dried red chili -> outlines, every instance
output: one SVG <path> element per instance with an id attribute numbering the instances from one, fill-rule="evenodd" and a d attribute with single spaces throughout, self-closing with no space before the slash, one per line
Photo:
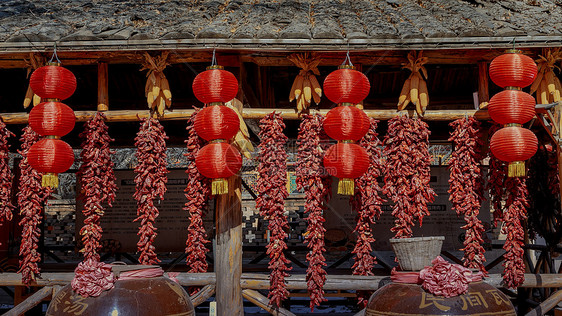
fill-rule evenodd
<path id="1" fill-rule="evenodd" d="M 8 138 L 15 135 L 7 129 L 6 125 L 0 118 L 0 222 L 12 220 L 14 206 L 11 201 L 12 195 L 12 187 L 13 175 L 9 166 L 9 149 Z"/>
<path id="2" fill-rule="evenodd" d="M 480 123 L 473 117 L 464 118 L 456 120 L 449 124 L 454 129 L 449 139 L 453 144 L 454 148 L 449 161 L 450 178 L 449 179 L 449 199 L 452 204 L 452 208 L 456 211 L 458 216 L 463 216 L 466 223 L 462 228 L 466 229 L 463 252 L 464 250 L 463 265 L 468 268 L 478 269 L 487 275 L 487 273 L 483 264 L 486 261 L 484 256 L 483 239 L 484 227 L 478 216 L 483 198 L 482 171 L 480 167 L 482 142 L 480 136 Z"/>
<path id="3" fill-rule="evenodd" d="M 114 152 L 110 150 L 110 142 L 114 140 L 109 136 L 104 114 L 99 112 L 91 119 L 85 123 L 84 131 L 79 136 L 83 138 L 82 147 L 83 149 L 80 155 L 82 163 L 78 171 L 81 185 L 81 196 L 84 202 L 83 213 L 85 217 L 84 226 L 80 229 L 80 233 L 84 247 L 81 251 L 84 253 L 84 262 L 91 258 L 99 262 L 99 254 L 97 253 L 101 246 L 102 230 L 100 223 L 101 217 L 103 216 L 106 203 L 110 208 L 115 198 L 117 187 L 115 182 L 114 167 L 111 157 Z"/>
<path id="4" fill-rule="evenodd" d="M 381 144 L 376 131 L 378 121 L 373 118 L 370 119 L 371 125 L 369 131 L 363 138 L 360 143 L 366 150 L 370 158 L 370 166 L 364 175 L 355 180 L 356 193 L 351 200 L 352 207 L 358 212 L 357 220 L 357 224 L 354 231 L 357 235 L 357 241 L 352 253 L 356 254 L 354 265 L 352 267 L 354 275 L 374 275 L 372 270 L 376 262 L 376 257 L 372 255 L 372 244 L 375 240 L 372 233 L 371 225 L 374 225 L 382 213 L 381 206 L 385 201 L 380 194 L 382 190 L 377 180 L 381 175 L 383 167 Z M 372 293 L 369 291 L 358 291 L 357 294 L 360 306 L 366 307 L 369 298 Z"/>
<path id="5" fill-rule="evenodd" d="M 525 264 L 523 259 L 524 255 L 524 248 L 523 250 L 525 232 L 522 223 L 526 218 L 527 209 L 529 205 L 527 198 L 528 193 L 526 183 L 526 178 L 522 177 L 508 177 L 505 183 L 507 193 L 507 197 L 505 209 L 503 215 L 504 226 L 502 228 L 502 233 L 506 235 L 505 243 L 503 248 L 506 252 L 504 255 L 504 273 L 503 277 L 505 286 L 509 288 L 516 288 L 524 282 Z"/>
<path id="6" fill-rule="evenodd" d="M 137 217 L 134 221 L 140 221 L 140 226 L 138 234 L 140 238 L 137 246 L 140 253 L 139 260 L 140 264 L 156 264 L 161 261 L 157 258 L 153 244 L 157 230 L 154 223 L 159 214 L 158 209 L 154 203 L 157 200 L 163 200 L 166 189 L 167 178 L 166 141 L 167 137 L 163 127 L 157 119 L 153 118 L 141 119 L 141 127 L 135 139 L 135 145 L 137 148 L 135 155 L 138 162 L 134 170 L 136 174 L 135 178 L 136 190 L 133 196 L 137 202 Z"/>
<path id="7" fill-rule="evenodd" d="M 491 206 L 493 209 L 493 225 L 497 227 L 497 223 L 502 220 L 503 214 L 503 207 L 502 205 L 506 195 L 505 184 L 507 177 L 506 169 L 507 169 L 505 162 L 498 159 L 489 150 L 489 157 L 488 180 L 486 185 L 486 189 L 489 193 Z M 502 127 L 500 124 L 494 123 L 489 130 L 489 135 L 488 139 L 490 139 L 494 133 Z"/>
<path id="8" fill-rule="evenodd" d="M 296 169 L 296 179 L 297 189 L 305 193 L 305 211 L 308 215 L 307 220 L 307 230 L 305 234 L 305 242 L 310 250 L 306 257 L 308 262 L 307 275 L 307 288 L 311 297 L 310 308 L 313 310 L 325 300 L 323 287 L 326 281 L 325 260 L 323 253 L 326 251 L 324 237 L 325 232 L 323 212 L 325 208 L 324 202 L 331 194 L 329 185 L 330 178 L 322 167 L 323 149 L 328 145 L 322 141 L 326 139 L 322 135 L 323 129 L 322 125 L 323 119 L 320 115 L 308 115 L 304 114 L 300 125 L 297 142 L 298 150 L 298 155 Z"/>
<path id="9" fill-rule="evenodd" d="M 436 195 L 430 185 L 430 169 L 431 157 L 429 153 L 429 138 L 430 132 L 426 123 L 419 119 L 412 119 L 405 116 L 398 116 L 388 121 L 388 131 L 384 141 L 384 155 L 386 159 L 383 193 L 390 197 L 394 203 L 392 214 L 395 218 L 395 224 L 391 231 L 396 233 L 395 238 L 407 238 L 412 236 L 412 228 L 416 217 L 421 227 L 424 216 L 429 215 L 427 204 L 433 202 Z"/>
<path id="10" fill-rule="evenodd" d="M 27 154 L 31 146 L 39 140 L 39 135 L 32 130 L 28 125 L 23 130 L 23 134 L 21 138 L 21 149 L 18 151 L 23 158 L 19 164 L 21 175 L 19 183 L 19 191 L 17 194 L 18 205 L 20 209 L 20 213 L 23 217 L 19 223 L 22 228 L 22 241 L 20 247 L 20 268 L 18 272 L 22 274 L 22 283 L 29 285 L 40 273 L 38 264 L 41 260 L 41 256 L 38 251 L 38 244 L 41 233 L 40 225 L 43 218 L 43 204 L 51 194 L 51 189 L 47 187 L 42 187 L 42 175 L 32 168 L 27 161 Z"/>
<path id="11" fill-rule="evenodd" d="M 270 258 L 269 267 L 270 271 L 270 282 L 269 301 L 272 306 L 279 307 L 282 301 L 288 297 L 289 293 L 287 289 L 285 278 L 289 275 L 287 271 L 291 270 L 290 262 L 285 256 L 283 252 L 287 247 L 285 240 L 288 236 L 286 232 L 289 228 L 287 219 L 284 213 L 284 202 L 288 195 L 286 186 L 287 180 L 287 169 L 286 165 L 287 155 L 285 146 L 288 137 L 283 134 L 285 125 L 280 114 L 274 112 L 265 116 L 260 122 L 260 145 L 259 143 L 257 194 L 256 205 L 262 217 L 268 221 L 268 229 L 270 233 L 270 240 L 267 246 L 267 253 Z"/>
<path id="12" fill-rule="evenodd" d="M 210 243 L 203 223 L 204 211 L 210 197 L 210 180 L 199 173 L 195 165 L 195 158 L 198 151 L 204 144 L 204 140 L 197 135 L 194 128 L 194 120 L 199 110 L 197 109 L 188 121 L 187 132 L 188 130 L 188 137 L 186 141 L 187 147 L 187 152 L 185 156 L 189 164 L 186 171 L 188 178 L 188 183 L 186 189 L 184 190 L 187 201 L 184 208 L 189 214 L 190 222 L 188 228 L 188 237 L 186 243 L 185 253 L 187 254 L 186 263 L 189 269 L 188 273 L 198 273 L 207 272 L 208 266 L 206 259 L 206 253 L 210 250 L 205 246 Z"/>

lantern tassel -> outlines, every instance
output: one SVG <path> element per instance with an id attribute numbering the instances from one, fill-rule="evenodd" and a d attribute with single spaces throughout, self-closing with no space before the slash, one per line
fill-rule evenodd
<path id="1" fill-rule="evenodd" d="M 57 174 L 53 173 L 47 173 L 42 176 L 42 187 L 58 188 L 59 184 L 59 179 Z"/>
<path id="2" fill-rule="evenodd" d="M 354 179 L 344 178 L 340 179 L 339 178 L 338 187 L 338 194 L 349 195 L 353 195 L 354 193 Z"/>
<path id="3" fill-rule="evenodd" d="M 212 182 L 212 195 L 223 194 L 229 193 L 228 192 L 228 183 L 227 179 L 223 178 L 219 178 L 217 179 L 213 179 Z"/>
<path id="4" fill-rule="evenodd" d="M 508 177 L 522 177 L 526 175 L 526 170 L 524 161 L 513 161 L 515 162 L 510 162 L 508 165 Z"/>

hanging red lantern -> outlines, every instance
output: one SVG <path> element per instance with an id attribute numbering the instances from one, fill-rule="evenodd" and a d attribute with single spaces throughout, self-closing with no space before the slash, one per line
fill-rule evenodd
<path id="1" fill-rule="evenodd" d="M 538 146 L 538 142 L 537 138 L 533 132 L 519 126 L 507 126 L 495 132 L 492 136 L 490 142 L 490 149 L 493 155 L 498 159 L 509 163 L 508 166 L 508 176 L 513 177 L 525 176 L 525 168 L 524 161 L 530 158 L 536 153 Z"/>
<path id="2" fill-rule="evenodd" d="M 198 151 L 195 160 L 196 166 L 200 173 L 204 176 L 212 179 L 212 194 L 224 194 L 228 192 L 228 183 L 226 178 L 233 176 L 239 171 L 242 165 L 242 159 L 238 150 L 231 145 L 225 142 L 214 142 L 206 145 Z"/>
<path id="3" fill-rule="evenodd" d="M 43 187 L 58 187 L 58 178 L 57 174 L 64 172 L 70 168 L 74 161 L 74 154 L 72 148 L 65 142 L 59 139 L 51 138 L 44 138 L 35 143 L 29 150 L 27 158 L 29 165 L 39 172 L 44 174 L 42 180 Z"/>
<path id="4" fill-rule="evenodd" d="M 208 106 L 199 111 L 194 120 L 194 129 L 200 137 L 208 141 L 219 139 L 228 140 L 235 136 L 239 129 L 240 120 L 237 113 L 232 109 L 228 107 L 220 105 Z"/>
<path id="5" fill-rule="evenodd" d="M 75 127 L 75 116 L 73 110 L 65 104 L 58 102 L 43 102 L 34 107 L 29 114 L 29 125 L 35 132 L 42 136 L 52 135 L 61 137 L 69 133 Z"/>
<path id="6" fill-rule="evenodd" d="M 490 101 L 488 107 L 488 112 L 493 121 L 503 125 L 512 123 L 523 124 L 529 121 L 535 116 L 535 99 L 529 94 L 519 90 L 504 90 L 493 96 Z"/>
<path id="7" fill-rule="evenodd" d="M 63 100 L 68 98 L 75 92 L 76 86 L 76 79 L 73 73 L 65 68 L 61 67 L 59 63 L 50 63 L 46 66 L 40 67 L 33 72 L 30 78 L 30 86 L 33 92 L 40 97 L 46 99 L 54 99 Z"/>
<path id="8" fill-rule="evenodd" d="M 323 124 L 324 129 L 327 135 L 332 138 L 338 140 L 347 140 L 358 141 L 366 134 L 370 127 L 370 122 L 368 116 L 360 109 L 354 106 L 339 106 L 330 110 L 327 114 Z"/>
<path id="9" fill-rule="evenodd" d="M 346 103 L 355 104 L 359 103 L 368 96 L 370 89 L 370 84 L 368 78 L 362 73 L 354 69 L 354 66 L 343 65 L 338 67 L 339 69 L 331 73 L 325 78 L 323 86 L 324 88 L 324 93 L 328 99 L 337 104 Z"/>
<path id="10" fill-rule="evenodd" d="M 528 56 L 521 54 L 521 51 L 517 50 L 508 50 L 506 53 L 497 57 L 491 62 L 489 70 L 490 77 L 495 84 L 503 88 L 508 87 L 525 87 L 531 85 L 537 74 L 537 66 L 533 59 Z"/>
<path id="11" fill-rule="evenodd" d="M 323 160 L 324 166 L 329 174 L 339 178 L 338 187 L 338 194 L 352 195 L 354 192 L 354 179 L 359 177 L 365 173 L 369 166 L 370 161 L 366 150 L 358 144 L 343 142 L 330 146 L 326 152 Z"/>
<path id="12" fill-rule="evenodd" d="M 214 66 L 207 67 L 207 70 L 197 75 L 193 82 L 192 86 L 194 94 L 198 100 L 205 104 L 220 103 L 224 103 L 234 99 L 238 92 L 238 83 L 236 77 L 231 72 L 224 70 L 224 67 L 216 65 Z"/>

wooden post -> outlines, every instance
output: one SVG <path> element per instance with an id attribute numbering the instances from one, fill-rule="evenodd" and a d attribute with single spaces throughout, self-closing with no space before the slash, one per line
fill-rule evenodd
<path id="1" fill-rule="evenodd" d="M 483 61 L 478 62 L 478 68 L 479 72 L 478 81 L 478 94 L 479 108 L 481 109 L 487 107 L 489 100 L 488 76 L 488 67 L 487 62 Z"/>
<path id="2" fill-rule="evenodd" d="M 98 62 L 98 100 L 97 111 L 107 111 L 108 109 L 108 62 Z"/>
<path id="3" fill-rule="evenodd" d="M 228 179 L 229 185 L 229 193 L 216 196 L 216 239 L 215 260 L 214 265 L 216 277 L 216 289 L 217 315 L 222 316 L 233 315 L 231 316 L 244 315 L 243 308 L 243 302 L 241 285 L 240 281 L 242 272 L 242 224 L 241 201 L 241 182 L 239 176 L 236 175 Z"/>

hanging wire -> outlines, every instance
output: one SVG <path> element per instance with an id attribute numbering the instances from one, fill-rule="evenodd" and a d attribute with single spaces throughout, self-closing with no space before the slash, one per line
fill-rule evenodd
<path id="1" fill-rule="evenodd" d="M 216 54 L 216 48 L 213 49 L 212 59 L 211 66 L 215 66 L 217 65 Z"/>
<path id="2" fill-rule="evenodd" d="M 52 63 L 55 58 L 58 63 L 61 63 L 60 59 L 58 58 L 57 51 L 57 45 L 55 41 L 54 43 L 54 47 L 53 56 L 52 54 L 50 61 L 49 59 L 49 63 Z"/>
<path id="3" fill-rule="evenodd" d="M 350 57 L 350 54 L 349 49 L 346 54 L 346 57 L 343 62 L 342 65 L 346 65 L 353 66 L 353 62 L 352 64 Z"/>

